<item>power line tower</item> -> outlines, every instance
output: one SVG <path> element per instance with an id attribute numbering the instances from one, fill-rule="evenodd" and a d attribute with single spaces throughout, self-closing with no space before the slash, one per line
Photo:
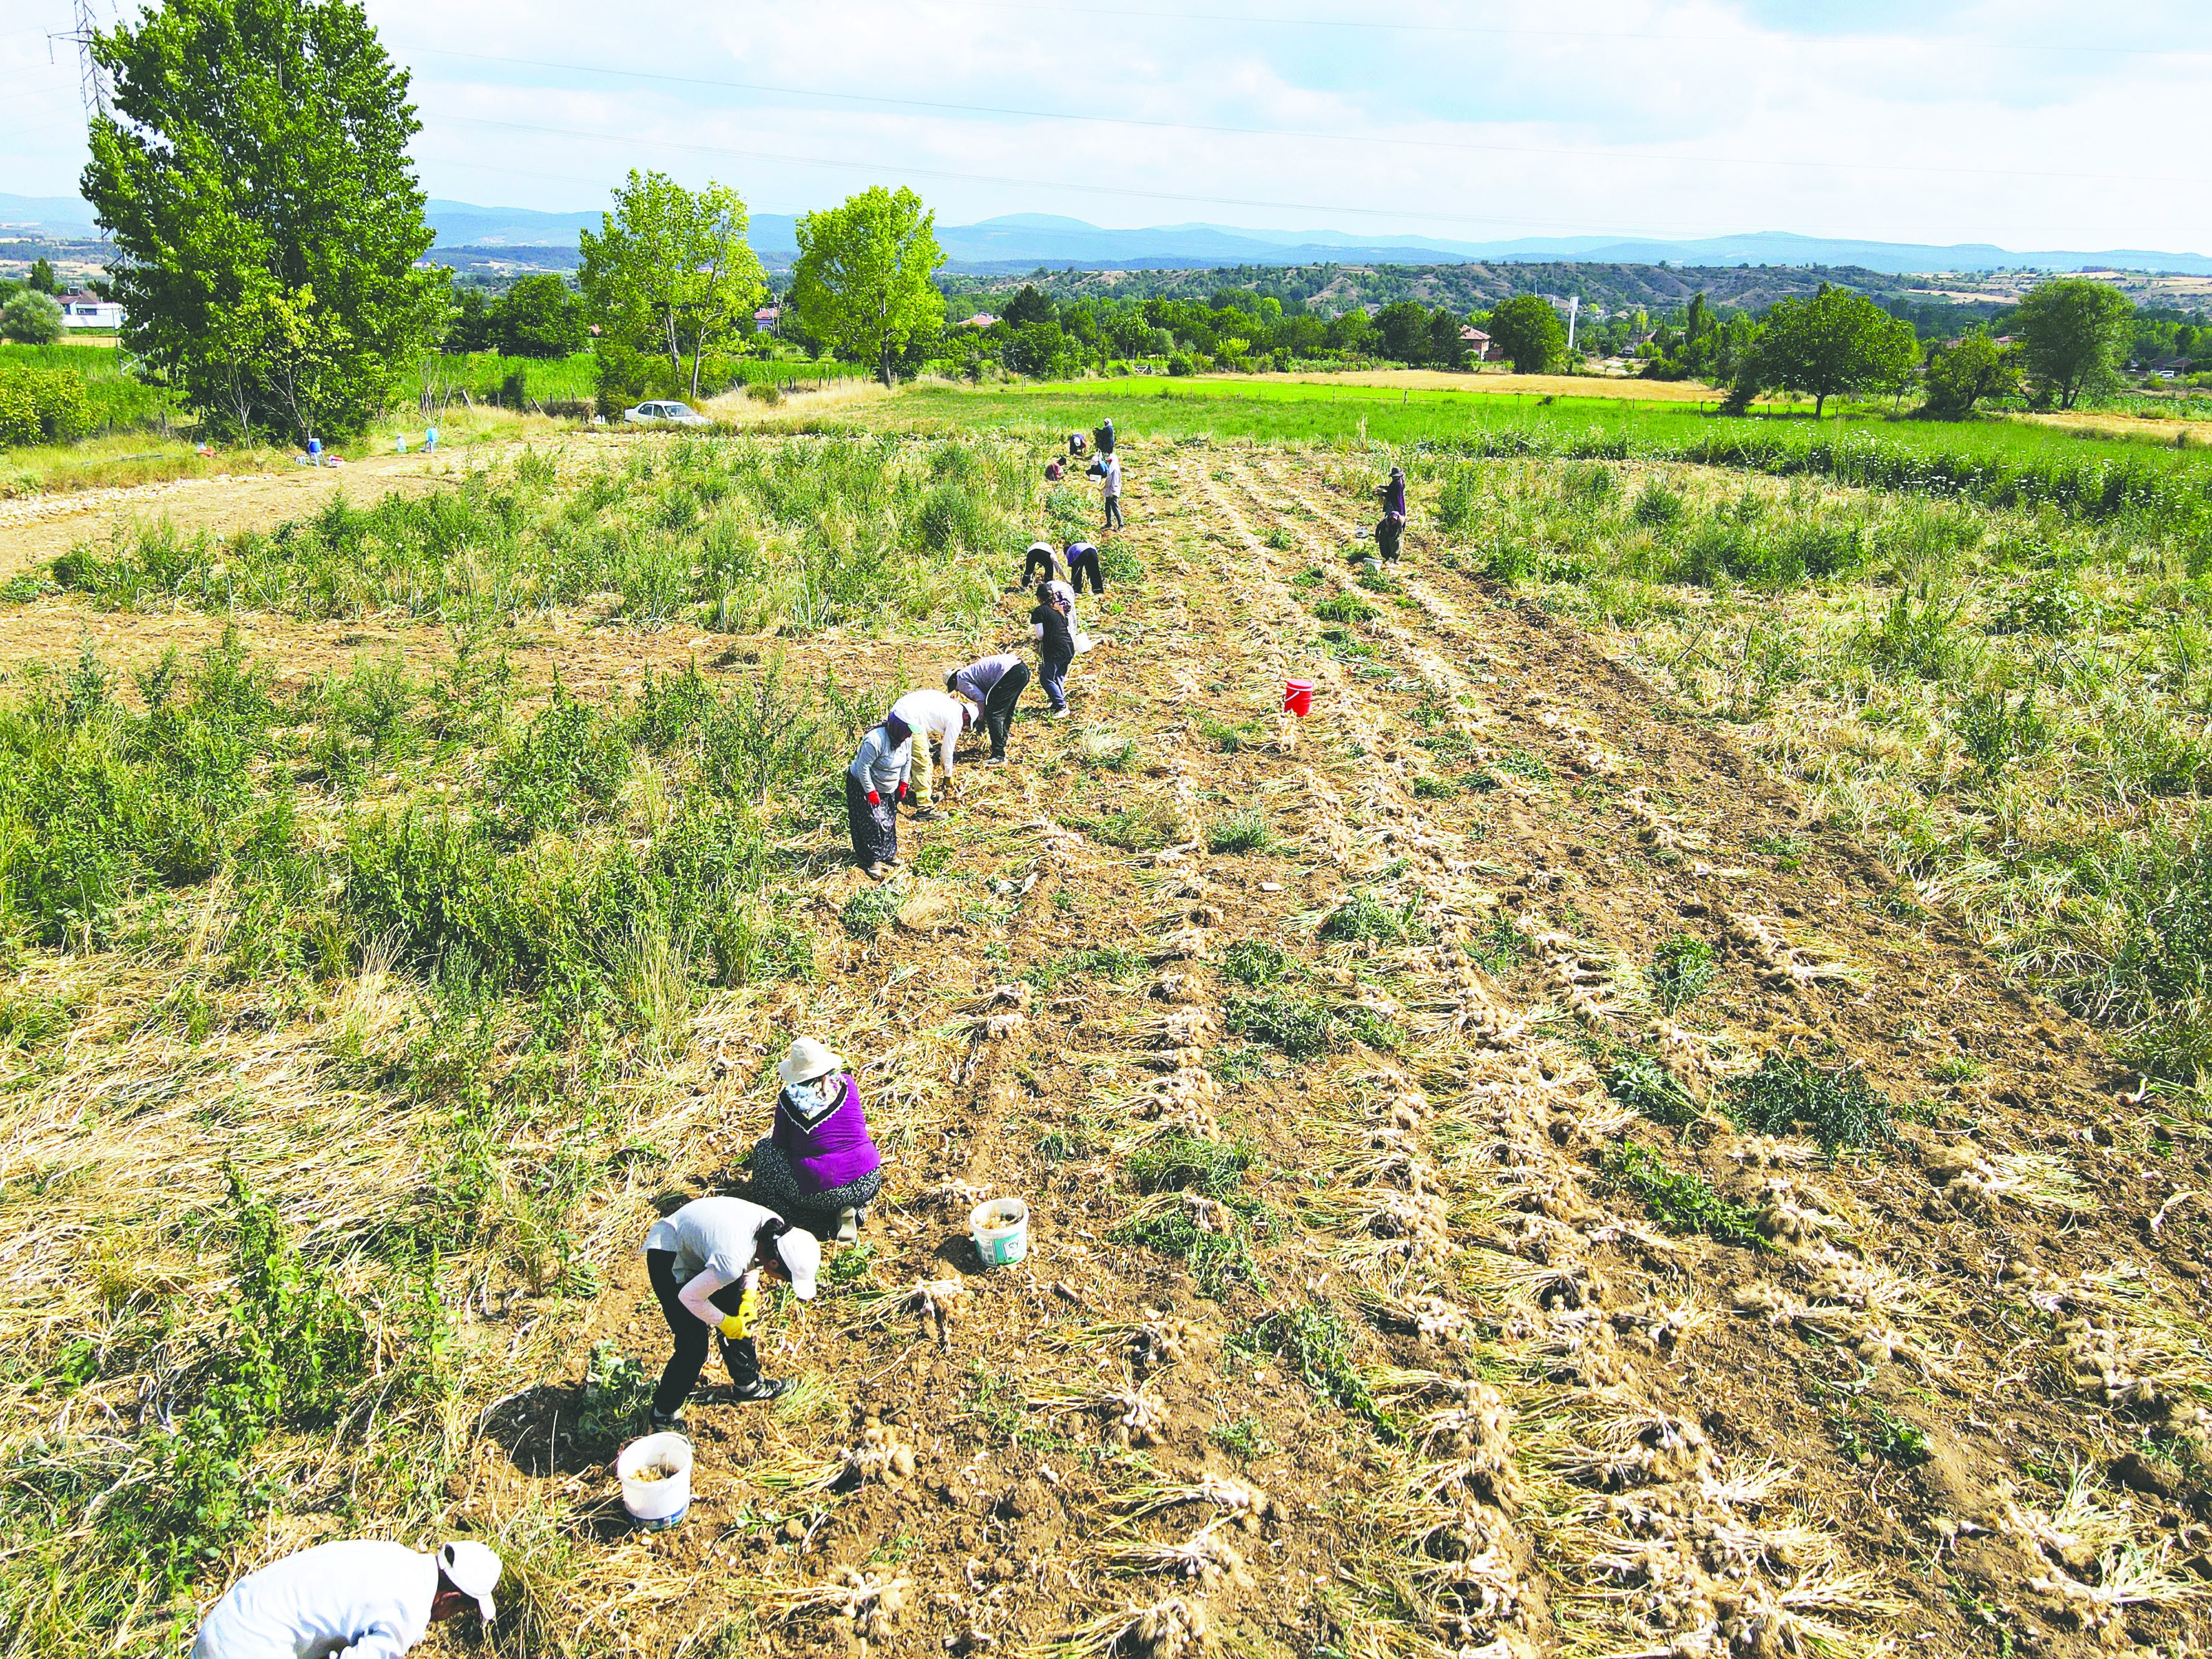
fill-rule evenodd
<path id="1" fill-rule="evenodd" d="M 112 117 L 112 110 L 105 74 L 93 56 L 92 46 L 100 24 L 94 0 L 73 0 L 73 27 L 67 32 L 50 35 L 50 54 L 53 40 L 70 41 L 77 49 L 80 68 L 81 93 L 88 125 L 97 116 Z"/>

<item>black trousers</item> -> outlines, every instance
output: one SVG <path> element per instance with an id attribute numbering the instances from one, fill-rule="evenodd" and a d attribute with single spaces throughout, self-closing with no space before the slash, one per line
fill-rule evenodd
<path id="1" fill-rule="evenodd" d="M 1034 582 L 1039 574 L 1050 579 L 1054 574 L 1054 562 L 1050 555 L 1040 550 L 1032 548 L 1026 553 L 1021 586 L 1027 587 Z"/>
<path id="2" fill-rule="evenodd" d="M 1105 591 L 1098 551 L 1094 548 L 1086 548 L 1070 556 L 1070 581 L 1073 591 L 1079 594 L 1083 592 L 1086 574 L 1093 592 L 1103 594 Z M 1110 506 L 1116 498 L 1109 498 Z"/>
<path id="3" fill-rule="evenodd" d="M 1109 495 L 1104 498 L 1105 528 L 1109 530 L 1124 526 L 1119 495 Z"/>
<path id="4" fill-rule="evenodd" d="M 984 708 L 984 721 L 994 759 L 1005 757 L 1011 723 L 1020 693 L 1028 687 L 1031 676 L 1027 662 L 1017 662 L 1006 672 L 992 690 Z"/>
<path id="5" fill-rule="evenodd" d="M 1399 558 L 1404 525 L 1395 515 L 1386 514 L 1376 526 L 1376 536 L 1379 554 L 1382 559 L 1393 561 Z"/>
<path id="6" fill-rule="evenodd" d="M 661 1249 L 646 1252 L 648 1279 L 671 1330 L 674 1346 L 653 1398 L 653 1409 L 667 1415 L 681 1407 L 695 1388 L 708 1354 L 710 1336 L 720 1340 L 724 1364 L 734 1385 L 743 1391 L 759 1381 L 760 1370 L 756 1343 L 750 1336 L 737 1340 L 720 1337 L 681 1303 L 674 1274 L 675 1253 Z M 717 1292 L 712 1303 L 726 1312 L 735 1312 L 741 1298 L 741 1287 L 735 1283 Z"/>
<path id="7" fill-rule="evenodd" d="M 867 799 L 868 787 L 847 771 L 845 780 L 849 830 L 855 860 L 863 868 L 895 861 L 897 856 L 896 799 L 887 798 L 878 805 L 872 805 Z"/>

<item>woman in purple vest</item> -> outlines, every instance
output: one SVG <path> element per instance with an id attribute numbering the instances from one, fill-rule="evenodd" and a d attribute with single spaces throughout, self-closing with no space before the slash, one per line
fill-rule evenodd
<path id="1" fill-rule="evenodd" d="M 794 1041 L 777 1070 L 784 1086 L 778 1097 L 772 1133 L 755 1145 L 750 1159 L 754 1191 L 759 1200 L 820 1237 L 853 1243 L 867 1206 L 881 1191 L 882 1158 L 870 1135 L 855 1080 L 843 1072 L 843 1060 L 815 1039 L 803 1036 Z"/>

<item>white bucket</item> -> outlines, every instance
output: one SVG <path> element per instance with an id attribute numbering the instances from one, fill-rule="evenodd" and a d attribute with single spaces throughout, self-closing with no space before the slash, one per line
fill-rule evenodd
<path id="1" fill-rule="evenodd" d="M 1017 1263 L 1025 1258 L 1029 1240 L 1029 1212 L 1024 1201 L 1014 1197 L 989 1200 L 974 1207 L 969 1217 L 971 1237 L 985 1267 Z"/>
<path id="2" fill-rule="evenodd" d="M 616 1466 L 624 1505 L 631 1516 L 649 1528 L 670 1526 L 681 1520 L 690 1503 L 692 1452 L 687 1438 L 678 1432 L 654 1433 L 632 1443 L 620 1452 Z M 637 1478 L 640 1471 L 656 1467 L 669 1471 L 662 1480 L 647 1480 Z"/>

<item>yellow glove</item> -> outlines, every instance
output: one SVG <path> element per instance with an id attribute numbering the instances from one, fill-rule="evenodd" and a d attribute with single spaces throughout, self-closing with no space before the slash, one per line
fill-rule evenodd
<path id="1" fill-rule="evenodd" d="M 732 1340 L 743 1340 L 749 1335 L 751 1325 L 758 1312 L 758 1293 L 756 1288 L 747 1287 L 743 1293 L 738 1311 L 727 1315 L 720 1321 L 718 1328 L 724 1338 Z"/>

